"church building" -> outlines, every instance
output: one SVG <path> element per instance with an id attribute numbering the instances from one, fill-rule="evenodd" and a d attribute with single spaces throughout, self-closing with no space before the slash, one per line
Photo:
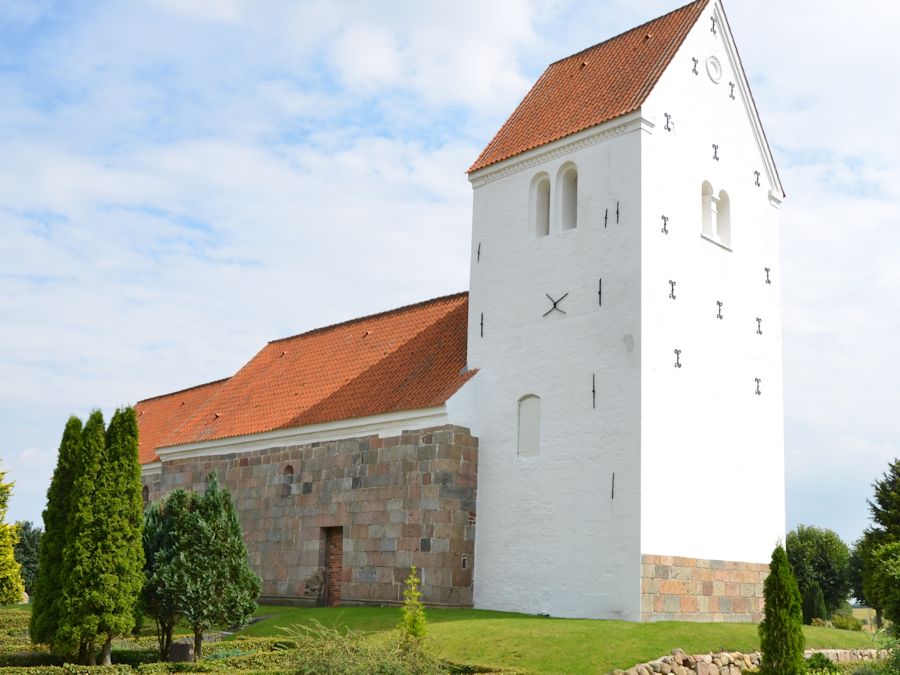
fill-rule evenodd
<path id="1" fill-rule="evenodd" d="M 784 457 L 778 209 L 785 195 L 720 0 L 700 0 L 550 65 L 468 170 L 473 197 L 470 290 L 269 342 L 232 377 L 137 403 L 144 498 L 151 501 L 178 487 L 199 490 L 214 469 L 235 500 L 250 555 L 268 601 L 334 605 L 398 603 L 411 565 L 420 571 L 425 602 L 435 606 L 483 608 L 560 616 L 633 620 L 758 621 L 762 610 L 762 586 L 772 548 L 784 535 Z"/>

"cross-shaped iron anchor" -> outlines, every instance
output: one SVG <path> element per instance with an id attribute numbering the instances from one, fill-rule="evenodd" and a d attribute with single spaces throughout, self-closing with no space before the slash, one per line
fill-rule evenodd
<path id="1" fill-rule="evenodd" d="M 545 293 L 546 297 L 554 304 L 548 311 L 543 314 L 543 317 L 545 317 L 554 311 L 557 311 L 563 314 L 567 313 L 559 307 L 559 303 L 563 301 L 567 297 L 569 293 L 565 294 L 558 299 L 555 299 L 549 295 L 550 294 Z"/>

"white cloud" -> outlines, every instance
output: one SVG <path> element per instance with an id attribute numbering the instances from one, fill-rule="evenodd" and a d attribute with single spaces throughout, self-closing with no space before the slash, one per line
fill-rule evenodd
<path id="1" fill-rule="evenodd" d="M 20 520 L 29 520 L 42 527 L 41 513 L 50 479 L 56 462 L 56 451 L 30 447 L 3 459 L 0 469 L 7 472 L 5 479 L 14 482 L 13 495 L 7 516 L 10 523 Z"/>

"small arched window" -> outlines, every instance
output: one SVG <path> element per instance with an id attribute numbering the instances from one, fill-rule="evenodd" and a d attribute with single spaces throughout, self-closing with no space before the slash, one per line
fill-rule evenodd
<path id="1" fill-rule="evenodd" d="M 149 486 L 144 485 L 142 489 L 142 501 L 145 508 L 149 505 Z"/>
<path id="2" fill-rule="evenodd" d="M 550 181 L 549 176 L 545 173 L 540 173 L 533 179 L 531 189 L 531 222 L 534 233 L 536 237 L 548 236 L 550 229 Z"/>
<path id="3" fill-rule="evenodd" d="M 294 475 L 294 470 L 291 465 L 287 465 L 283 471 L 282 478 L 281 493 L 282 497 L 289 497 L 292 493 L 292 487 Z"/>
<path id="4" fill-rule="evenodd" d="M 716 196 L 712 186 L 707 180 L 702 183 L 702 234 L 707 238 L 726 247 L 731 248 L 730 199 L 726 191 L 722 190 Z"/>
<path id="5" fill-rule="evenodd" d="M 577 168 L 571 164 L 567 164 L 561 169 L 558 182 L 560 199 L 560 221 L 562 230 L 569 230 L 577 227 L 578 182 L 578 175 Z"/>
<path id="6" fill-rule="evenodd" d="M 539 454 L 541 399 L 535 395 L 526 395 L 521 398 L 518 403 L 518 457 L 532 457 Z"/>

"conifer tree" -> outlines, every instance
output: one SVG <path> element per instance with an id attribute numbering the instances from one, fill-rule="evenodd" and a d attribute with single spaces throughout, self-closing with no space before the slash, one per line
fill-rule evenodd
<path id="1" fill-rule="evenodd" d="M 229 493 L 220 487 L 217 476 L 214 472 L 208 478 L 207 486 L 190 520 L 193 527 L 190 536 L 180 539 L 188 545 L 184 551 L 186 563 L 182 600 L 182 614 L 194 631 L 194 659 L 199 660 L 201 656 L 203 632 L 215 625 L 240 625 L 246 623 L 257 607 L 256 602 L 260 589 L 259 579 L 249 567 L 248 555 L 235 509 Z"/>
<path id="2" fill-rule="evenodd" d="M 805 672 L 804 649 L 805 640 L 802 631 L 802 610 L 799 589 L 783 547 L 779 544 L 773 552 L 768 576 L 764 583 L 764 618 L 759 627 L 762 657 L 760 672 L 764 675 L 800 675 Z"/>
<path id="3" fill-rule="evenodd" d="M 101 594 L 93 609 L 98 618 L 98 631 L 106 638 L 102 650 L 102 665 L 110 665 L 111 643 L 114 637 L 128 634 L 134 625 L 135 617 L 134 610 L 143 584 L 143 546 L 142 541 L 143 507 L 138 456 L 138 428 L 135 411 L 131 407 L 117 410 L 110 421 L 105 440 L 105 451 L 95 485 L 94 510 L 100 517 L 95 519 L 92 530 L 99 549 L 99 559 L 94 562 L 100 575 Z"/>
<path id="4" fill-rule="evenodd" d="M 101 635 L 100 616 L 95 609 L 104 603 L 104 583 L 110 581 L 104 578 L 104 553 L 105 543 L 97 539 L 100 523 L 105 516 L 98 502 L 98 477 L 103 467 L 105 456 L 105 426 L 101 411 L 93 411 L 85 425 L 79 451 L 73 458 L 73 481 L 63 554 L 62 602 L 59 626 L 54 647 L 58 651 L 68 650 L 77 645 L 80 663 L 95 666 L 97 642 Z"/>
<path id="5" fill-rule="evenodd" d="M 14 548 L 18 540 L 18 526 L 6 523 L 6 517 L 9 499 L 12 491 L 13 483 L 4 481 L 6 472 L 0 471 L 0 604 L 10 604 L 22 602 L 24 587 L 21 574 L 21 568 L 14 555 Z"/>
<path id="6" fill-rule="evenodd" d="M 31 521 L 20 521 L 16 523 L 19 535 L 19 540 L 14 549 L 16 560 L 21 564 L 25 592 L 31 596 L 33 592 L 38 570 L 40 544 L 43 531 L 40 527 L 35 527 Z"/>
<path id="7" fill-rule="evenodd" d="M 152 502 L 146 509 L 143 536 L 145 563 L 144 571 L 145 581 L 141 596 L 141 609 L 155 620 L 161 661 L 168 661 L 174 627 L 180 619 L 179 599 L 173 586 L 173 579 L 171 573 L 172 552 L 180 549 L 176 539 L 179 529 L 175 524 L 190 512 L 191 494 L 179 488 L 171 492 L 166 499 Z"/>
<path id="8" fill-rule="evenodd" d="M 47 505 L 43 512 L 44 534 L 41 539 L 38 572 L 32 597 L 32 614 L 30 622 L 30 635 L 32 642 L 44 644 L 55 643 L 60 623 L 62 598 L 61 588 L 64 577 L 63 568 L 63 551 L 66 541 L 67 519 L 71 504 L 75 458 L 81 456 L 80 446 L 82 442 L 82 422 L 73 415 L 67 422 L 60 446 L 56 465 L 47 494 Z"/>
<path id="9" fill-rule="evenodd" d="M 821 586 L 814 580 L 806 590 L 803 595 L 803 623 L 809 625 L 814 618 L 824 619 L 828 616 L 823 592 Z"/>
<path id="10" fill-rule="evenodd" d="M 234 507 L 228 492 L 221 488 L 215 473 L 210 476 L 203 496 L 175 489 L 156 511 L 156 507 L 148 509 L 146 543 L 148 564 L 147 575 L 148 583 L 143 594 L 145 606 L 158 621 L 161 657 L 166 658 L 171 638 L 171 626 L 179 616 L 192 627 L 194 634 L 194 659 L 201 659 L 203 633 L 214 625 L 224 626 L 239 625 L 246 622 L 255 610 L 260 587 L 259 580 L 249 567 L 247 551 Z"/>
<path id="11" fill-rule="evenodd" d="M 875 526 L 873 529 L 882 533 L 886 542 L 900 542 L 900 459 L 894 459 L 881 479 L 873 482 L 874 500 L 867 500 Z"/>
<path id="12" fill-rule="evenodd" d="M 419 580 L 415 566 L 412 566 L 405 582 L 405 588 L 403 592 L 404 600 L 402 611 L 402 619 L 399 626 L 404 645 L 408 647 L 415 647 L 426 636 L 427 630 L 426 616 L 421 599 L 422 594 L 419 588 Z"/>

